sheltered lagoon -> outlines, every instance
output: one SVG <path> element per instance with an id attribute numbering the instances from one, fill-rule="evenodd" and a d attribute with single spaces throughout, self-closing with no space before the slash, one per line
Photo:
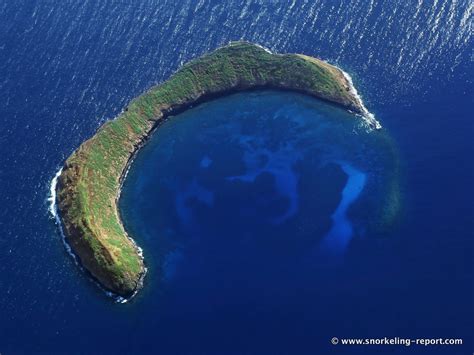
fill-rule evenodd
<path id="1" fill-rule="evenodd" d="M 353 238 L 379 238 L 383 229 L 390 225 L 398 208 L 398 160 L 390 139 L 384 132 L 369 130 L 362 121 L 343 109 L 298 93 L 265 90 L 234 94 L 198 106 L 176 116 L 162 124 L 136 158 L 125 181 L 119 206 L 126 227 L 142 244 L 155 271 L 149 282 L 153 284 L 168 283 L 177 288 L 199 283 L 203 289 L 218 282 L 240 283 L 244 277 L 246 284 L 287 287 L 290 282 L 286 274 L 311 274 L 311 268 L 342 259 Z M 212 290 L 217 295 L 225 291 Z M 282 268 L 286 271 L 276 278 Z"/>

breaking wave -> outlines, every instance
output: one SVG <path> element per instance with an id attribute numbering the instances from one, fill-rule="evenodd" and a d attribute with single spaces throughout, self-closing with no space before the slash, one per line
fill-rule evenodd
<path id="1" fill-rule="evenodd" d="M 357 90 L 354 85 L 352 78 L 349 74 L 339 67 L 338 68 L 342 73 L 350 85 L 350 91 L 354 96 L 356 99 L 358 104 L 359 104 L 363 111 L 361 115 L 362 117 L 367 123 L 371 128 L 377 129 L 377 130 L 382 128 L 382 126 L 379 121 L 375 118 L 374 114 L 369 111 L 366 107 L 361 96 L 359 94 Z"/>

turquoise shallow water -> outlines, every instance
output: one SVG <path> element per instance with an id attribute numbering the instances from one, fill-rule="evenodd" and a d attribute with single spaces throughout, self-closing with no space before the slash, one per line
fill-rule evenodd
<path id="1" fill-rule="evenodd" d="M 323 240 L 323 246 L 328 252 L 339 253 L 347 248 L 349 242 L 353 235 L 353 228 L 351 222 L 347 216 L 347 211 L 353 202 L 357 199 L 364 189 L 366 181 L 366 173 L 358 170 L 347 163 L 342 162 L 340 165 L 343 171 L 347 174 L 348 180 L 342 191 L 341 201 L 332 215 L 332 225 L 330 230 Z"/>

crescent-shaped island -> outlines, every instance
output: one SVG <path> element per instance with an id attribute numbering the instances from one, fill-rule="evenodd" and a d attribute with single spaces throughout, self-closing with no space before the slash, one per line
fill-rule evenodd
<path id="1" fill-rule="evenodd" d="M 368 124 L 375 128 L 381 127 L 368 114 L 350 80 L 340 69 L 318 59 L 298 54 L 274 54 L 259 46 L 245 42 L 233 42 L 186 64 L 165 82 L 154 87 L 133 101 L 116 119 L 106 122 L 93 137 L 84 142 L 66 161 L 58 179 L 57 190 L 57 204 L 66 240 L 82 265 L 105 289 L 127 299 L 140 289 L 146 270 L 141 250 L 125 230 L 117 207 L 123 180 L 135 155 L 152 133 L 166 118 L 204 101 L 240 91 L 264 88 L 297 91 L 332 103 L 366 117 Z"/>

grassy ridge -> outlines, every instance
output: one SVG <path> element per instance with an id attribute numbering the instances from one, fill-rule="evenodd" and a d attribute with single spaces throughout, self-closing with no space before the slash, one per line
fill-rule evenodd
<path id="1" fill-rule="evenodd" d="M 104 124 L 93 137 L 82 144 L 67 160 L 59 180 L 58 203 L 68 241 L 86 269 L 106 288 L 120 295 L 129 296 L 139 287 L 145 268 L 137 248 L 124 229 L 117 208 L 117 199 L 120 193 L 121 180 L 130 160 L 160 120 L 169 114 L 210 97 L 236 91 L 260 87 L 294 90 L 327 100 L 360 113 L 361 109 L 350 91 L 349 84 L 340 71 L 326 63 L 310 57 L 299 55 L 282 55 L 272 54 L 258 46 L 243 42 L 236 42 L 194 60 L 185 65 L 167 81 L 153 88 L 131 102 L 128 108 L 117 118 Z"/>

